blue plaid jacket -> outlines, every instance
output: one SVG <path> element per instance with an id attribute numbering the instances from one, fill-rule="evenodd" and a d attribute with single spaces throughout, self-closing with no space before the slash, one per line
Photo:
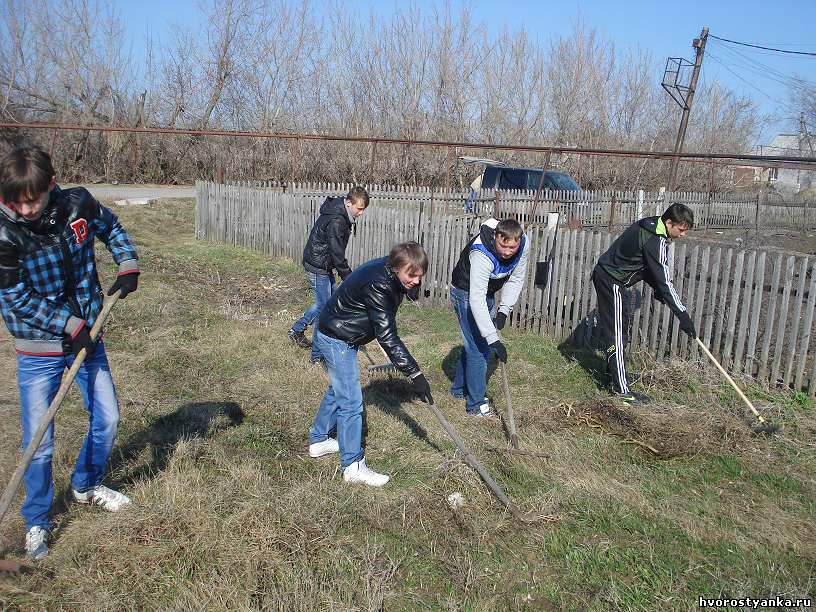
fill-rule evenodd
<path id="1" fill-rule="evenodd" d="M 63 340 L 73 337 L 84 325 L 92 326 L 101 311 L 103 297 L 95 265 L 94 238 L 99 238 L 111 253 L 120 273 L 138 272 L 137 254 L 131 239 L 113 212 L 96 201 L 86 189 L 80 187 L 63 190 L 55 186 L 43 215 L 31 223 L 0 202 L 0 312 L 14 339 L 16 352 L 33 355 L 63 354 Z"/>

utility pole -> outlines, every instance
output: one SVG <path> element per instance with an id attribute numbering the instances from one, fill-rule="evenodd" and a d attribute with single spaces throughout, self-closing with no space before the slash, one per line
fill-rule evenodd
<path id="1" fill-rule="evenodd" d="M 705 27 L 702 31 L 699 39 L 695 39 L 692 45 L 696 50 L 696 56 L 690 81 L 687 86 L 680 83 L 680 73 L 685 60 L 674 58 L 669 59 L 662 84 L 664 88 L 683 109 L 680 125 L 674 148 L 674 153 L 666 188 L 669 193 L 674 190 L 679 158 L 683 145 L 691 107 L 699 76 L 709 29 Z M 668 81 L 667 77 L 673 74 L 675 78 L 673 83 Z M 670 70 L 672 63 L 676 66 L 676 70 Z"/>

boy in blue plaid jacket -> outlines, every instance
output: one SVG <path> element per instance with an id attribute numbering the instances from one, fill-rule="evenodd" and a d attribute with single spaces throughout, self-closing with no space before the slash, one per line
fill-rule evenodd
<path id="1" fill-rule="evenodd" d="M 86 349 L 86 358 L 75 378 L 90 414 L 89 429 L 71 477 L 72 496 L 77 502 L 98 505 L 114 512 L 131 501 L 128 497 L 101 484 L 118 427 L 119 409 L 103 344 L 91 341 L 90 330 L 101 311 L 103 298 L 95 264 L 94 238 L 103 241 L 118 266 L 118 276 L 107 295 L 122 291 L 120 298 L 136 290 L 139 271 L 135 246 L 113 212 L 99 204 L 85 188 L 59 189 L 49 155 L 36 147 L 18 147 L 0 159 L 0 312 L 13 338 L 18 360 L 18 385 L 20 390 L 23 453 L 59 388 L 65 367 L 69 369 L 80 350 Z M 25 554 L 37 560 L 48 554 L 47 535 L 53 524 L 48 515 L 53 503 L 52 457 L 54 444 L 53 424 L 45 435 L 25 474 L 26 497 L 21 512 L 26 521 Z"/>

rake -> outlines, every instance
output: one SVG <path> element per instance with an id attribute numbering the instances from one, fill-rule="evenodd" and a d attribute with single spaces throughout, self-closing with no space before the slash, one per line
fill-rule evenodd
<path id="1" fill-rule="evenodd" d="M 377 365 L 370 356 L 366 348 L 366 345 L 360 345 L 369 361 L 371 362 L 367 369 L 370 371 L 380 371 L 395 372 L 398 370 L 391 361 L 387 354 L 379 343 L 377 345 L 382 352 L 387 362 L 386 364 Z"/>
<path id="2" fill-rule="evenodd" d="M 86 352 L 83 347 L 79 352 L 63 380 L 54 398 L 33 435 L 15 471 L 0 500 L 0 522 L 3 519 L 24 477 L 26 471 L 44 436 L 54 419 L 57 411 L 66 396 L 86 357 Z M 95 341 L 112 308 L 121 296 L 121 290 L 111 297 L 104 306 L 90 332 L 91 341 Z M 6 560 L 0 560 L 0 571 L 20 574 L 32 570 L 17 562 Z"/>
<path id="3" fill-rule="evenodd" d="M 480 463 L 454 431 L 434 403 L 429 403 L 430 408 L 452 440 L 495 495 L 505 506 L 516 519 L 525 522 L 536 520 L 536 517 L 522 513 L 514 503 L 508 498 L 497 484 L 489 475 Z"/>
<path id="4" fill-rule="evenodd" d="M 509 386 L 505 363 L 500 361 L 500 367 L 502 382 L 503 393 L 505 401 L 510 428 L 510 441 L 513 449 L 504 449 L 493 447 L 486 448 L 488 452 L 514 454 L 530 456 L 549 459 L 550 455 L 543 453 L 538 453 L 519 449 L 518 439 L 514 417 L 513 407 L 509 390 Z M 499 334 L 500 341 L 502 338 L 500 332 Z"/>
<path id="5" fill-rule="evenodd" d="M 768 434 L 779 430 L 780 426 L 769 424 L 759 413 L 741 389 L 737 386 L 735 382 L 700 339 L 699 336 L 696 340 L 698 344 L 719 370 L 754 414 L 760 424 L 751 428 L 756 433 L 763 433 Z"/>

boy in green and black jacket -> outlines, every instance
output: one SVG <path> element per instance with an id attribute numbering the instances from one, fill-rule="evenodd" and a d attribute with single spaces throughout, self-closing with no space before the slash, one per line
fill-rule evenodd
<path id="1" fill-rule="evenodd" d="M 684 236 L 694 223 L 693 212 L 686 206 L 678 203 L 672 205 L 659 217 L 655 216 L 642 219 L 628 227 L 599 259 L 592 276 L 598 299 L 598 316 L 602 327 L 603 339 L 606 347 L 606 370 L 612 381 L 612 390 L 626 403 L 649 403 L 650 397 L 631 392 L 627 378 L 625 366 L 625 352 L 629 314 L 630 294 L 627 288 L 642 280 L 648 283 L 654 290 L 655 299 L 666 304 L 679 319 L 680 329 L 691 337 L 696 338 L 695 327 L 673 284 L 668 266 L 667 250 L 670 241 Z"/>

